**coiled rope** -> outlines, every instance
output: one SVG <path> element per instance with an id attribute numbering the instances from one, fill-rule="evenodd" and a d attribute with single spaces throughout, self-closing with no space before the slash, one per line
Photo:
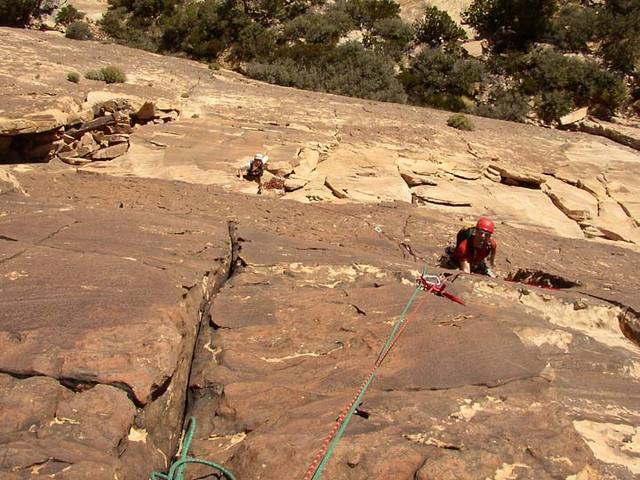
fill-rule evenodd
<path id="1" fill-rule="evenodd" d="M 236 480 L 232 473 L 220 465 L 209 461 L 187 456 L 195 432 L 196 426 L 196 420 L 192 415 L 188 421 L 188 426 L 181 448 L 181 454 L 179 459 L 172 464 L 167 474 L 156 472 L 150 473 L 150 480 L 184 480 L 184 471 L 187 464 L 200 464 L 208 466 L 221 472 L 225 479 L 230 480 Z"/>

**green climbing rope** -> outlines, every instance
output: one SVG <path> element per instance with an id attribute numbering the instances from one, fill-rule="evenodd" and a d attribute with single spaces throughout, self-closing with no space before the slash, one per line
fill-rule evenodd
<path id="1" fill-rule="evenodd" d="M 217 470 L 222 473 L 225 479 L 230 480 L 236 480 L 233 474 L 220 465 L 213 462 L 192 457 L 188 457 L 188 452 L 195 433 L 196 425 L 196 421 L 193 416 L 189 418 L 187 430 L 182 446 L 180 458 L 172 464 L 167 474 L 156 472 L 152 472 L 150 476 L 150 480 L 184 480 L 184 471 L 187 464 L 200 464 L 205 465 Z"/>
<path id="2" fill-rule="evenodd" d="M 400 316 L 375 362 L 374 368 L 360 392 L 356 400 L 352 405 L 326 451 L 320 463 L 310 480 L 319 480 L 334 451 L 347 428 L 353 416 L 362 403 L 362 399 L 369 387 L 375 377 L 375 373 L 382 360 L 387 354 L 391 347 L 393 341 L 397 334 L 399 329 L 405 321 L 405 318 L 421 287 L 417 286 L 412 295 L 406 304 Z M 423 270 L 423 275 L 427 274 L 426 264 Z"/>

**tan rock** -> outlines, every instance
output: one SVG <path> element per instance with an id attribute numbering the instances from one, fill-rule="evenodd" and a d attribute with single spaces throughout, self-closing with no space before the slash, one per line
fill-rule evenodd
<path id="1" fill-rule="evenodd" d="M 436 186 L 420 186 L 411 189 L 411 192 L 418 203 L 431 203 L 458 207 L 463 206 L 472 206 L 472 197 L 467 190 L 459 188 L 452 182 L 446 182 Z"/>
<path id="2" fill-rule="evenodd" d="M 484 172 L 484 176 L 490 180 L 494 182 L 499 183 L 501 182 L 502 178 L 499 172 L 496 170 L 490 167 L 488 167 Z"/>
<path id="3" fill-rule="evenodd" d="M 266 164 L 265 169 L 274 175 L 283 177 L 289 175 L 294 171 L 294 167 L 287 161 L 270 161 Z"/>
<path id="4" fill-rule="evenodd" d="M 412 187 L 422 185 L 438 185 L 435 176 L 440 171 L 436 163 L 425 160 L 419 160 L 403 158 L 399 158 L 396 162 L 400 174 L 409 187 Z"/>
<path id="5" fill-rule="evenodd" d="M 70 165 L 76 166 L 80 166 L 88 164 L 93 160 L 80 157 L 77 156 L 77 152 L 64 152 L 58 154 L 58 158 L 63 162 Z"/>
<path id="6" fill-rule="evenodd" d="M 521 167 L 520 165 L 514 164 L 500 163 L 502 164 L 492 164 L 488 167 L 492 170 L 499 173 L 501 177 L 501 182 L 513 186 L 527 186 L 538 187 L 547 180 L 541 175 L 529 169 Z"/>
<path id="7" fill-rule="evenodd" d="M 554 178 L 549 178 L 542 186 L 542 190 L 550 197 L 554 204 L 570 218 L 578 222 L 582 222 L 596 218 L 598 214 L 598 201 L 592 194 Z"/>
<path id="8" fill-rule="evenodd" d="M 86 102 L 83 106 L 84 109 L 92 110 L 96 114 L 103 110 L 103 111 L 114 112 L 122 110 L 137 111 L 145 104 L 144 100 L 134 95 L 127 94 L 108 91 L 92 91 L 87 94 Z"/>
<path id="9" fill-rule="evenodd" d="M 563 126 L 569 125 L 583 120 L 587 117 L 588 113 L 588 107 L 583 107 L 561 117 L 559 120 L 560 125 Z"/>
<path id="10" fill-rule="evenodd" d="M 147 101 L 132 115 L 139 121 L 152 121 L 156 116 L 155 102 Z"/>
<path id="11" fill-rule="evenodd" d="M 82 136 L 78 143 L 76 150 L 79 157 L 85 157 L 99 150 L 100 146 L 95 140 L 91 132 L 85 132 Z"/>
<path id="12" fill-rule="evenodd" d="M 127 143 L 121 143 L 99 150 L 92 155 L 93 160 L 111 160 L 115 158 L 123 155 L 127 152 L 129 147 Z"/>
<path id="13" fill-rule="evenodd" d="M 320 157 L 320 153 L 316 150 L 308 147 L 303 147 L 298 156 L 299 161 L 299 165 L 295 167 L 295 174 L 304 176 L 309 174 L 315 170 L 319 162 Z"/>
<path id="14" fill-rule="evenodd" d="M 409 171 L 405 171 L 400 173 L 402 178 L 403 178 L 409 187 L 413 187 L 423 185 L 428 185 L 435 186 L 438 184 L 434 177 L 423 175 L 417 174 L 413 172 Z"/>
<path id="15" fill-rule="evenodd" d="M 114 134 L 110 135 L 105 135 L 102 140 L 106 142 L 110 145 L 122 143 L 128 143 L 129 141 L 129 135 L 125 134 Z"/>
<path id="16" fill-rule="evenodd" d="M 7 167 L 0 166 L 0 194 L 4 193 L 13 192 L 18 192 L 28 197 L 28 195 L 16 177 L 9 171 Z"/>
<path id="17" fill-rule="evenodd" d="M 286 192 L 291 192 L 302 188 L 309 183 L 309 180 L 292 175 L 287 178 L 284 183 L 284 188 Z"/>
<path id="18" fill-rule="evenodd" d="M 386 176 L 376 177 L 372 176 L 346 175 L 331 175 L 326 177 L 325 184 L 333 193 L 337 198 L 348 199 L 368 203 L 376 203 L 382 201 L 392 201 L 396 200 L 411 203 L 411 193 L 406 183 L 398 176 L 394 177 Z"/>
<path id="19" fill-rule="evenodd" d="M 475 41 L 464 42 L 461 46 L 467 53 L 470 56 L 476 58 L 481 58 L 484 53 L 484 49 L 486 44 L 486 40 L 479 40 Z"/>
<path id="20" fill-rule="evenodd" d="M 599 215 L 591 224 L 601 232 L 607 239 L 621 241 L 632 242 L 640 245 L 640 229 L 637 228 L 634 221 L 629 217 L 615 200 L 608 198 L 601 200 L 599 204 Z"/>
<path id="21" fill-rule="evenodd" d="M 117 134 L 132 134 L 133 132 L 133 128 L 128 124 L 119 123 L 115 125 L 114 129 L 114 133 Z"/>
<path id="22" fill-rule="evenodd" d="M 6 118 L 0 117 L 0 135 L 7 136 L 12 136 L 25 133 L 33 133 L 37 131 L 38 125 L 35 121 L 22 118 Z"/>

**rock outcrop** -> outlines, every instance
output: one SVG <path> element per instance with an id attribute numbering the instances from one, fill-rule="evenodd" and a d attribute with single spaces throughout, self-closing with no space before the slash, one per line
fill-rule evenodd
<path id="1" fill-rule="evenodd" d="M 604 138 L 481 119 L 472 133 L 446 128 L 447 113 L 268 86 L 182 59 L 161 57 L 98 42 L 69 53 L 68 40 L 35 32 L 0 29 L 6 55 L 0 79 L 7 101 L 1 114 L 16 123 L 68 96 L 69 113 L 60 124 L 43 117 L 43 132 L 20 133 L 16 127 L 0 139 L 0 152 L 9 153 L 19 135 L 51 135 L 74 169 L 62 162 L 34 163 L 23 153 L 50 144 L 33 142 L 0 171 L 0 473 L 8 478 L 146 479 L 152 470 L 166 472 L 178 450 L 186 417 L 198 420 L 190 455 L 220 463 L 243 479 L 302 478 L 343 409 L 354 397 L 412 294 L 420 271 L 446 275 L 447 289 L 464 300 L 464 306 L 431 293 L 418 292 L 396 343 L 378 372 L 327 467 L 326 478 L 463 479 L 550 478 L 631 480 L 640 475 L 638 420 L 640 416 L 640 353 L 638 152 Z M 497 225 L 499 279 L 457 274 L 436 266 L 445 246 L 478 214 L 492 214 Z M 137 65 L 129 83 L 98 91 L 94 83 L 72 84 L 60 77 L 60 65 L 80 71 L 99 62 Z M 237 167 L 259 151 L 272 159 L 261 186 L 236 177 Z M 202 478 L 211 471 L 189 466 L 185 478 Z M 90 112 L 90 117 L 69 121 L 71 113 Z M 31 68 L 38 63 L 40 79 L 35 83 Z"/>

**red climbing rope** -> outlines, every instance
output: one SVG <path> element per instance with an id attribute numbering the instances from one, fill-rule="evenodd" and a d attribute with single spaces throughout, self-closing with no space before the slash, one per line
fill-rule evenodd
<path id="1" fill-rule="evenodd" d="M 412 303 L 417 291 L 422 290 L 446 297 L 457 303 L 464 305 L 463 301 L 454 295 L 444 291 L 446 286 L 439 277 L 423 275 L 417 279 L 416 290 L 406 306 L 390 336 L 375 362 L 373 367 L 351 400 L 338 417 L 332 429 L 323 441 L 320 449 L 306 471 L 303 480 L 319 480 L 323 466 L 328 461 L 330 445 L 337 435 L 336 443 L 344 430 L 354 412 L 362 398 L 375 376 L 376 372 L 397 342 L 399 338 L 420 309 L 427 296 L 423 296 L 413 311 L 405 317 L 406 312 Z M 429 279 L 435 280 L 430 283 Z"/>
<path id="2" fill-rule="evenodd" d="M 462 305 L 465 305 L 464 301 L 457 296 L 445 291 L 446 287 L 446 282 L 441 281 L 439 277 L 422 275 L 417 279 L 417 283 L 424 291 L 431 292 L 439 296 L 442 296 Z M 432 283 L 429 279 L 436 279 Z"/>

